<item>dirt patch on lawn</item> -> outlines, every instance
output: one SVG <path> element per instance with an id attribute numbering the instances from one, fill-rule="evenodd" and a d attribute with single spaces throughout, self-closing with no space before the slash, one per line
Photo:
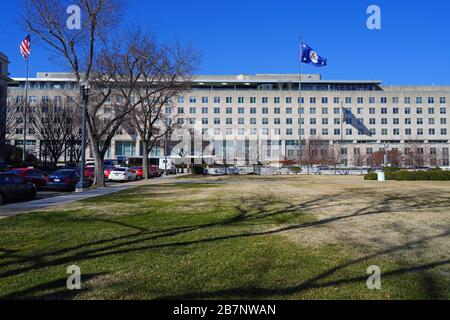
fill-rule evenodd
<path id="1" fill-rule="evenodd" d="M 421 258 L 430 259 L 448 259 L 450 255 L 450 182 L 405 182 L 389 181 L 382 183 L 371 181 L 364 181 L 362 177 L 287 176 L 289 177 L 240 177 L 208 178 L 222 184 L 219 190 L 214 190 L 215 195 L 221 194 L 224 199 L 238 203 L 245 204 L 254 211 L 270 211 L 273 216 L 287 214 L 308 214 L 314 217 L 315 223 L 294 223 L 287 221 L 269 229 L 286 236 L 293 241 L 310 246 L 313 248 L 329 244 L 354 247 L 366 254 L 390 255 L 405 260 Z"/>
<path id="2" fill-rule="evenodd" d="M 450 184 L 445 182 L 390 182 L 382 183 L 365 181 L 358 177 L 309 177 L 293 183 L 288 182 L 287 186 L 277 185 L 272 186 L 271 190 L 278 190 L 277 194 L 287 199 L 300 209 L 313 215 L 317 220 L 315 224 L 289 231 L 285 234 L 295 241 L 315 246 L 330 244 L 356 247 L 369 255 L 373 253 L 392 255 L 406 260 L 415 259 L 419 256 L 431 259 L 448 259 L 450 255 Z"/>

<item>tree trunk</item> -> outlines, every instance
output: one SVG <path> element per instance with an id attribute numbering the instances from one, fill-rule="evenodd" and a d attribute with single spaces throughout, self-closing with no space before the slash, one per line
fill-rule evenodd
<path id="1" fill-rule="evenodd" d="M 101 152 L 98 151 L 97 148 L 93 148 L 93 155 L 95 163 L 94 185 L 96 187 L 105 187 L 104 168 L 104 156 L 102 156 Z"/>
<path id="2" fill-rule="evenodd" d="M 149 158 L 148 160 L 149 151 L 148 142 L 144 141 L 142 141 L 143 149 L 143 162 L 142 166 L 143 170 L 143 179 L 149 180 Z"/>

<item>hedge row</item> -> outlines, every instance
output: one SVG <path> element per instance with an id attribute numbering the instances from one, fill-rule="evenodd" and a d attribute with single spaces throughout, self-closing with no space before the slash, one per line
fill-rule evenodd
<path id="1" fill-rule="evenodd" d="M 429 170 L 431 171 L 411 171 L 389 172 L 385 172 L 385 180 L 410 181 L 428 181 L 426 180 L 435 181 L 450 181 L 450 171 Z M 364 176 L 364 180 L 377 180 L 377 173 L 370 173 Z"/>
<path id="2" fill-rule="evenodd" d="M 377 180 L 378 178 L 377 173 L 369 172 L 371 173 L 366 174 L 364 177 L 365 180 Z"/>
<path id="3" fill-rule="evenodd" d="M 192 174 L 196 175 L 200 175 L 204 174 L 204 166 L 200 165 L 194 165 L 191 170 L 192 172 Z"/>

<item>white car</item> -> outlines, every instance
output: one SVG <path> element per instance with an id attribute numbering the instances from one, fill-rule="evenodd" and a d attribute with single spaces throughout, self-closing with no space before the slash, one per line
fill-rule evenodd
<path id="1" fill-rule="evenodd" d="M 112 181 L 118 181 L 125 182 L 136 181 L 137 179 L 137 174 L 135 170 L 129 168 L 121 167 L 116 167 L 110 172 L 109 176 L 109 180 Z"/>

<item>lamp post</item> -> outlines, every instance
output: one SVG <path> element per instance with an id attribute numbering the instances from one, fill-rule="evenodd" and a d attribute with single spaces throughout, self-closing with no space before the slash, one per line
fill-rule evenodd
<path id="1" fill-rule="evenodd" d="M 82 134 L 81 149 L 81 153 L 80 180 L 76 186 L 76 192 L 83 192 L 87 191 L 89 187 L 88 183 L 85 179 L 85 175 L 86 151 L 86 122 L 87 112 L 89 97 L 90 86 L 88 81 L 82 80 L 80 83 L 80 91 L 82 99 L 82 106 L 83 104 L 82 110 L 83 114 L 82 115 Z"/>
<path id="2" fill-rule="evenodd" d="M 169 148 L 168 143 L 169 129 L 171 126 L 171 120 L 170 118 L 166 118 L 165 120 L 166 130 L 164 146 L 164 155 L 165 159 L 164 161 L 165 167 L 164 174 L 167 178 L 168 174 L 168 156 Z"/>
<path id="3" fill-rule="evenodd" d="M 389 146 L 388 142 L 387 144 L 386 142 L 384 145 L 384 166 L 387 167 L 388 165 L 388 150 L 387 150 Z"/>

